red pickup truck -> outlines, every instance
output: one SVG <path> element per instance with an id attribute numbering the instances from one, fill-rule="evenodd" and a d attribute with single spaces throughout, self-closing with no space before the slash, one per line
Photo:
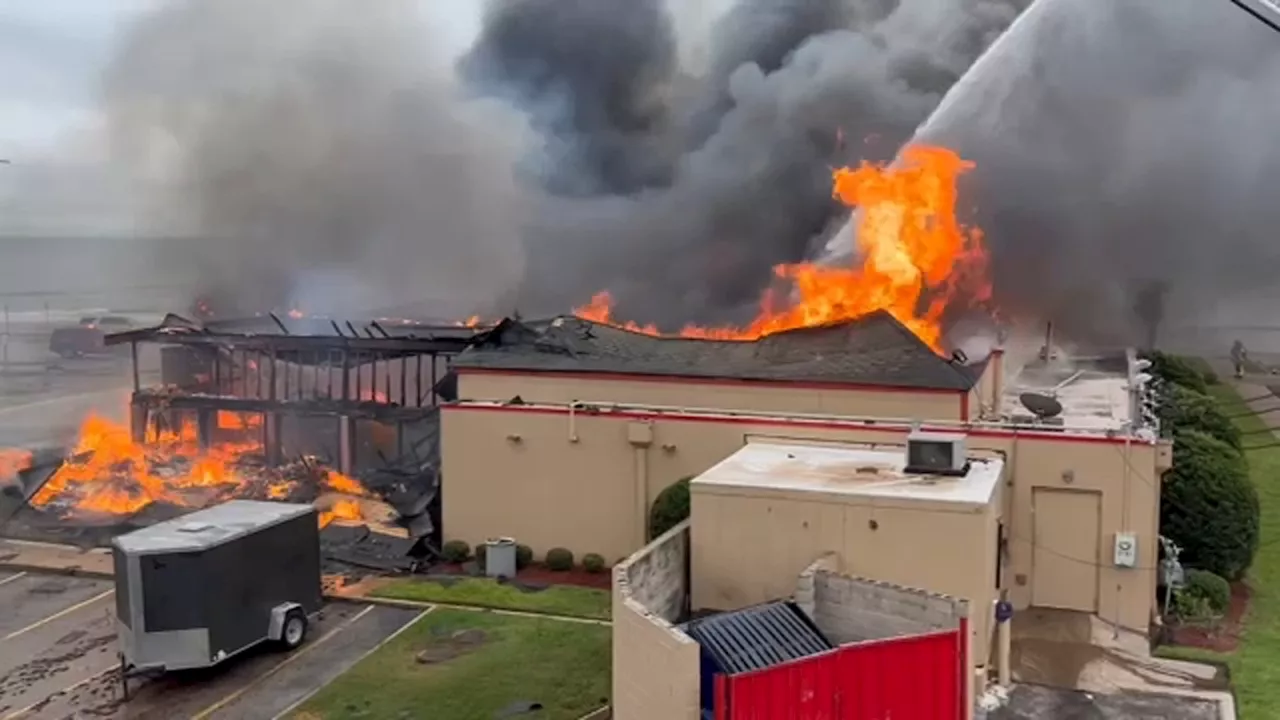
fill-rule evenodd
<path id="1" fill-rule="evenodd" d="M 129 330 L 134 326 L 130 319 L 120 316 L 103 315 L 82 317 L 77 325 L 55 329 L 50 336 L 49 351 L 64 358 L 73 358 L 91 355 L 100 355 L 109 353 L 110 349 L 105 346 L 104 339 L 106 335 Z"/>

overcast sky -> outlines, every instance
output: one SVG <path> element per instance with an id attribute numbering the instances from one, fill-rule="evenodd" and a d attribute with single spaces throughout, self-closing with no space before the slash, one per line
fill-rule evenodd
<path id="1" fill-rule="evenodd" d="M 41 154 L 61 135 L 91 122 L 94 112 L 97 75 L 109 57 L 120 28 L 156 0 L 0 0 L 0 157 L 20 157 Z"/>
<path id="2" fill-rule="evenodd" d="M 111 235 L 130 231 L 129 211 L 112 192 L 109 168 L 92 167 L 102 154 L 95 145 L 94 130 L 100 117 L 97 100 L 98 78 L 114 53 L 124 30 L 147 10 L 173 0 L 0 0 L 0 158 L 12 160 L 13 165 L 0 165 L 0 235 L 53 235 L 90 233 Z M 462 3 L 421 0 L 430 21 L 460 52 L 477 30 L 479 1 Z"/>

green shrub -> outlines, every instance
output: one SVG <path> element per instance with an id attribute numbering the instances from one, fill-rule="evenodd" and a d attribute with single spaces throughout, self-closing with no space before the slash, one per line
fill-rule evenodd
<path id="1" fill-rule="evenodd" d="M 466 561 L 471 553 L 471 548 L 467 542 L 460 540 L 452 540 L 445 543 L 441 550 L 441 557 L 445 562 L 458 564 Z"/>
<path id="2" fill-rule="evenodd" d="M 689 485 L 692 478 L 686 477 L 665 488 L 656 498 L 651 508 L 649 523 L 649 540 L 655 539 L 689 517 L 690 513 L 690 494 Z"/>
<path id="3" fill-rule="evenodd" d="M 1163 430 L 1176 437 L 1178 433 L 1187 430 L 1199 431 L 1220 440 L 1236 449 L 1240 448 L 1241 438 L 1239 430 L 1223 412 L 1219 404 L 1214 398 L 1181 385 L 1169 384 L 1162 388 L 1158 411 Z"/>
<path id="4" fill-rule="evenodd" d="M 1210 369 L 1207 369 L 1202 372 L 1206 385 L 1211 386 L 1218 385 L 1220 381 L 1217 373 Z"/>
<path id="5" fill-rule="evenodd" d="M 1174 447 L 1174 468 L 1164 479 L 1161 498 L 1160 532 L 1182 548 L 1180 559 L 1185 565 L 1209 571 L 1232 581 L 1240 579 L 1249 567 L 1258 546 L 1259 520 L 1259 503 L 1257 493 L 1248 476 L 1246 462 L 1239 452 L 1226 443 L 1197 430 L 1183 430 L 1176 435 Z"/>
<path id="6" fill-rule="evenodd" d="M 1225 614 L 1229 607 L 1231 599 L 1231 589 L 1227 580 L 1220 576 L 1208 571 L 1193 569 L 1189 569 L 1186 573 L 1186 585 L 1180 590 L 1184 594 L 1204 599 L 1208 610 L 1215 615 Z"/>
<path id="7" fill-rule="evenodd" d="M 527 567 L 532 563 L 533 557 L 533 551 L 528 545 L 518 544 L 515 551 L 516 557 L 516 563 L 517 569 L 523 569 Z"/>
<path id="8" fill-rule="evenodd" d="M 475 547 L 475 554 L 473 559 L 476 566 L 482 573 L 485 569 L 487 558 L 487 546 L 482 544 Z"/>
<path id="9" fill-rule="evenodd" d="M 1162 380 L 1169 384 L 1176 384 L 1203 393 L 1207 391 L 1206 381 L 1203 373 L 1189 360 L 1178 356 L 1157 351 L 1151 351 L 1143 356 L 1153 363 L 1150 371 L 1153 376 Z"/>
<path id="10" fill-rule="evenodd" d="M 1174 618 L 1183 622 L 1193 622 L 1202 621 L 1213 618 L 1215 614 L 1211 608 L 1208 599 L 1190 592 L 1185 588 L 1174 591 L 1173 604 L 1171 611 Z"/>
<path id="11" fill-rule="evenodd" d="M 590 573 L 597 574 L 603 572 L 607 566 L 604 557 L 595 553 L 589 553 L 583 556 L 582 561 L 583 568 Z"/>
<path id="12" fill-rule="evenodd" d="M 554 571 L 567 571 L 572 569 L 574 565 L 574 555 L 570 550 L 563 548 L 553 548 L 547 552 L 545 562 L 548 568 Z"/>

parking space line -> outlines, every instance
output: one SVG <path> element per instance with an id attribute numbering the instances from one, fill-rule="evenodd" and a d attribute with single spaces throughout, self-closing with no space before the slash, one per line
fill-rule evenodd
<path id="1" fill-rule="evenodd" d="M 63 688 L 28 706 L 4 716 L 1 720 L 14 720 L 25 716 L 43 706 L 55 697 L 68 694 L 83 686 L 99 679 L 117 669 L 118 665 L 114 663 L 101 670 L 67 687 Z"/>
<path id="2" fill-rule="evenodd" d="M 332 629 L 312 643 L 296 650 L 281 662 L 272 667 L 245 686 L 235 691 L 201 711 L 192 716 L 190 720 L 204 720 L 217 711 L 230 704 L 259 685 L 279 670 L 322 644 L 343 630 L 351 626 L 374 609 L 376 605 L 369 605 L 340 625 Z"/>
<path id="3" fill-rule="evenodd" d="M 365 659 L 384 646 L 418 622 L 425 616 L 435 610 L 435 605 L 425 609 L 363 654 L 352 663 L 348 670 L 353 668 Z M 285 717 L 302 705 L 325 687 L 327 683 L 308 692 L 301 698 L 273 717 L 272 720 L 279 720 Z"/>
<path id="4" fill-rule="evenodd" d="M 27 575 L 27 572 L 21 571 L 14 574 L 4 578 L 0 580 L 0 586 L 4 585 L 17 580 Z"/>
<path id="5" fill-rule="evenodd" d="M 88 606 L 114 594 L 114 588 L 99 594 L 89 599 L 46 617 L 30 625 L 1 637 L 0 642 L 4 642 L 22 635 Z"/>

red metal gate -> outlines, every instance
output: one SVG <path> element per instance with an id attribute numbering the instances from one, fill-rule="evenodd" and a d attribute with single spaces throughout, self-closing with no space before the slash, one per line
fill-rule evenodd
<path id="1" fill-rule="evenodd" d="M 832 651 L 735 676 L 718 675 L 715 682 L 715 720 L 963 720 L 968 701 L 968 623 L 962 621 L 960 629 L 846 645 Z"/>

